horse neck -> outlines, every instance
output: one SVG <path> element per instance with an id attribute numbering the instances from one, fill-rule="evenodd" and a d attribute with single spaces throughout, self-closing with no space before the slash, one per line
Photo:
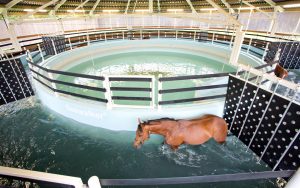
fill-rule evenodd
<path id="1" fill-rule="evenodd" d="M 146 125 L 148 130 L 150 131 L 150 133 L 158 134 L 161 135 L 166 136 L 170 131 L 170 127 L 165 125 L 162 123 L 157 123 L 159 124 Z"/>

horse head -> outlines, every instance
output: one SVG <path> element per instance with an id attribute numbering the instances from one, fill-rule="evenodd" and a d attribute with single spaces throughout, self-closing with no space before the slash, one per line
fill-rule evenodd
<path id="1" fill-rule="evenodd" d="M 145 141 L 149 139 L 149 131 L 145 129 L 146 123 L 142 122 L 139 118 L 138 120 L 138 127 L 136 131 L 136 135 L 135 140 L 133 146 L 138 149 L 140 148 L 143 143 L 144 145 L 144 141 Z"/>
<path id="2" fill-rule="evenodd" d="M 278 64 L 276 64 L 276 67 L 274 71 L 275 75 L 280 78 L 283 79 L 288 76 L 288 71 Z"/>

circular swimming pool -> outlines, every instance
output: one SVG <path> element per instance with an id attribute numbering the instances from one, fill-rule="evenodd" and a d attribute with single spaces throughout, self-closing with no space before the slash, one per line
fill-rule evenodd
<path id="1" fill-rule="evenodd" d="M 175 106 L 171 108 L 167 107 L 162 110 L 154 109 L 159 103 L 158 86 L 162 89 L 185 88 L 192 88 L 213 85 L 225 85 L 228 79 L 224 77 L 207 77 L 203 79 L 198 79 L 178 80 L 169 82 L 165 82 L 159 86 L 158 78 L 194 75 L 205 75 L 232 72 L 236 71 L 236 68 L 228 63 L 230 55 L 230 49 L 220 46 L 204 43 L 197 43 L 193 41 L 170 40 L 164 39 L 154 39 L 152 40 L 133 40 L 104 42 L 64 52 L 50 58 L 41 64 L 43 66 L 53 70 L 57 70 L 87 75 L 97 76 L 101 77 L 106 76 L 111 77 L 118 76 L 150 78 L 151 82 L 130 81 L 132 82 L 120 81 L 111 82 L 108 84 L 110 88 L 122 88 L 126 87 L 143 88 L 151 88 L 150 92 L 114 91 L 100 92 L 96 90 L 83 89 L 61 84 L 54 84 L 54 88 L 70 93 L 74 93 L 91 97 L 105 99 L 109 96 L 116 96 L 129 97 L 148 99 L 150 94 L 151 100 L 134 101 L 128 100 L 114 101 L 114 105 L 122 105 L 127 107 L 127 109 L 115 108 L 109 111 L 103 103 L 85 100 L 62 94 L 55 94 L 41 84 L 36 81 L 37 92 L 42 103 L 59 113 L 82 123 L 114 130 L 136 130 L 136 118 L 150 119 L 170 116 L 174 118 L 192 118 L 206 113 L 210 113 L 222 116 L 222 107 L 225 99 L 215 100 L 210 100 L 198 102 L 192 102 L 186 105 Z M 176 93 L 167 93 L 161 96 L 161 100 L 181 100 L 185 98 L 189 98 L 206 97 L 210 95 L 222 95 L 226 92 L 226 88 L 217 88 L 215 89 L 196 91 L 195 90 Z M 101 88 L 108 87 L 104 80 L 95 80 L 87 78 L 53 74 L 51 77 L 59 81 L 82 85 L 90 87 Z M 239 59 L 239 63 L 256 66 L 260 63 L 257 59 L 241 54 Z M 136 107 L 150 106 L 152 103 L 151 109 L 143 109 L 135 110 Z M 116 116 L 122 118 L 123 125 L 119 125 Z M 188 113 L 182 114 L 182 110 Z"/>

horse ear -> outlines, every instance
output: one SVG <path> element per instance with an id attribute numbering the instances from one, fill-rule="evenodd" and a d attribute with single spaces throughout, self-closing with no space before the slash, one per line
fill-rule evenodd
<path id="1" fill-rule="evenodd" d="M 138 123 L 141 124 L 142 123 L 139 117 L 138 119 Z"/>

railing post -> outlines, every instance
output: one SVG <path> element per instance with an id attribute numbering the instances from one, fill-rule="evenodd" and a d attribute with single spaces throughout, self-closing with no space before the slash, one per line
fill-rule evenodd
<path id="1" fill-rule="evenodd" d="M 70 36 L 68 39 L 70 47 L 70 50 L 74 49 L 72 48 L 72 44 L 70 38 Z"/>
<path id="2" fill-rule="evenodd" d="M 125 35 L 123 30 L 122 33 L 123 40 L 125 40 Z"/>
<path id="3" fill-rule="evenodd" d="M 44 57 L 41 49 L 39 44 L 37 44 L 38 48 L 42 58 L 43 63 L 44 61 Z"/>
<path id="4" fill-rule="evenodd" d="M 89 178 L 88 183 L 88 187 L 91 188 L 101 188 L 101 185 L 98 177 L 97 176 L 93 176 Z"/>
<path id="5" fill-rule="evenodd" d="M 158 93 L 157 91 L 158 95 L 158 99 L 157 108 L 159 110 L 161 110 L 161 104 L 160 106 L 159 102 L 162 101 L 162 94 L 160 92 L 162 89 L 162 81 L 160 81 L 160 78 L 162 78 L 162 74 L 159 74 L 158 79 Z"/>
<path id="6" fill-rule="evenodd" d="M 107 42 L 107 40 L 106 31 L 104 34 L 105 42 Z"/>
<path id="7" fill-rule="evenodd" d="M 87 45 L 90 45 L 90 41 L 89 34 L 86 35 L 87 41 Z"/>
<path id="8" fill-rule="evenodd" d="M 155 93 L 156 89 L 155 91 L 155 85 L 156 81 L 155 76 L 152 76 L 152 80 L 151 78 L 152 82 L 150 83 L 151 85 L 149 86 L 153 89 L 152 90 L 150 94 L 151 99 L 152 97 L 152 108 L 155 108 L 156 104 L 155 103 L 156 96 L 155 98 Z"/>
<path id="9" fill-rule="evenodd" d="M 251 37 L 248 45 L 247 52 L 248 54 L 252 43 L 252 39 Z"/>
<path id="10" fill-rule="evenodd" d="M 109 78 L 108 76 L 104 76 L 103 86 L 106 90 L 105 95 L 106 100 L 107 98 L 107 109 L 112 109 L 112 100 L 111 96 L 110 83 Z"/>
<path id="11" fill-rule="evenodd" d="M 215 33 L 213 33 L 212 40 L 212 44 L 214 44 L 214 39 Z"/>
<path id="12" fill-rule="evenodd" d="M 234 37 L 232 32 L 232 34 L 230 42 L 230 48 L 232 48 L 233 39 Z"/>
<path id="13" fill-rule="evenodd" d="M 160 37 L 160 30 L 158 30 L 158 40 Z"/>
<path id="14" fill-rule="evenodd" d="M 177 41 L 178 38 L 178 30 L 175 31 L 176 39 Z"/>
<path id="15" fill-rule="evenodd" d="M 140 40 L 144 39 L 143 38 L 142 34 L 142 30 L 140 30 Z"/>
<path id="16" fill-rule="evenodd" d="M 33 63 L 33 59 L 31 55 L 31 52 L 28 50 L 26 50 L 26 54 L 28 58 L 28 62 L 29 61 Z M 29 63 L 29 65 L 30 65 L 30 64 Z"/>
<path id="17" fill-rule="evenodd" d="M 57 53 L 54 41 L 52 40 L 54 39 L 51 39 L 54 51 L 55 55 L 57 55 Z"/>
<path id="18" fill-rule="evenodd" d="M 196 41 L 196 31 L 194 31 L 194 41 Z"/>
<path id="19" fill-rule="evenodd" d="M 268 42 L 267 42 L 264 52 L 262 58 L 263 61 L 267 53 L 268 47 L 270 43 Z"/>
<path id="20" fill-rule="evenodd" d="M 51 85 L 54 90 L 54 93 L 57 98 L 58 96 L 58 95 L 56 91 L 57 88 L 55 83 L 51 81 Z M 54 80 L 53 74 L 47 71 L 48 77 L 49 78 L 52 80 Z M 45 67 L 49 70 L 49 68 L 50 67 L 46 66 Z"/>

